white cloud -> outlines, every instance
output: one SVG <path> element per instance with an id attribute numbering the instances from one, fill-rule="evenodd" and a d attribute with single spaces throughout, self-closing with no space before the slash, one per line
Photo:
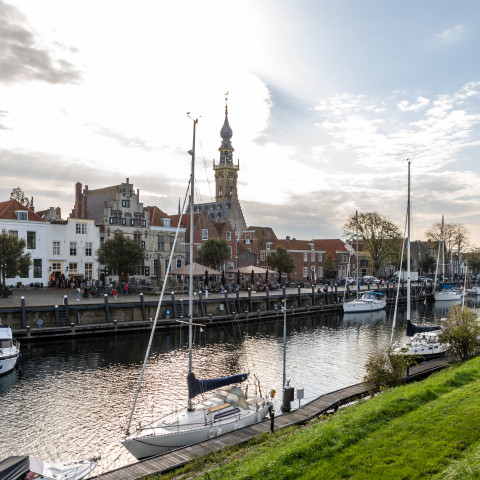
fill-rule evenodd
<path id="1" fill-rule="evenodd" d="M 436 35 L 436 38 L 448 43 L 453 42 L 457 40 L 464 34 L 465 30 L 465 29 L 463 25 L 459 24 L 452 27 L 450 27 L 441 32 Z"/>

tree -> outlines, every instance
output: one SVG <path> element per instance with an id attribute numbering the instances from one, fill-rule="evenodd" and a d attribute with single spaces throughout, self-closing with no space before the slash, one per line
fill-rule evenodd
<path id="1" fill-rule="evenodd" d="M 441 343 L 449 343 L 448 352 L 463 361 L 464 361 L 474 356 L 478 337 L 480 336 L 480 326 L 478 323 L 477 318 L 474 312 L 468 308 L 463 308 L 458 304 L 452 307 L 447 316 L 442 333 L 439 337 Z"/>
<path id="2" fill-rule="evenodd" d="M 28 207 L 32 206 L 28 198 L 20 187 L 15 187 L 17 188 L 13 188 L 11 192 L 10 199 L 16 200 L 17 201 L 23 205 L 27 207 Z"/>
<path id="3" fill-rule="evenodd" d="M 331 253 L 328 253 L 325 259 L 325 278 L 329 278 L 333 275 L 334 275 L 337 269 L 336 265 L 336 261 L 333 257 Z"/>
<path id="4" fill-rule="evenodd" d="M 471 251 L 466 254 L 465 258 L 468 262 L 469 272 L 472 274 L 477 274 L 480 270 L 480 248 L 479 250 L 478 248 Z"/>
<path id="5" fill-rule="evenodd" d="M 113 238 L 104 242 L 96 252 L 98 262 L 110 268 L 112 272 L 127 280 L 129 274 L 136 274 L 140 265 L 144 258 L 144 250 L 140 244 L 123 235 L 124 234 L 120 232 L 115 234 Z"/>
<path id="6" fill-rule="evenodd" d="M 277 270 L 280 281 L 283 272 L 288 274 L 292 272 L 295 268 L 295 264 L 294 260 L 284 247 L 277 246 L 276 251 L 269 254 L 267 258 L 267 262 L 269 266 L 273 269 Z"/>
<path id="7" fill-rule="evenodd" d="M 228 244 L 224 239 L 219 239 L 213 238 L 206 241 L 198 253 L 196 261 L 201 264 L 218 270 L 231 256 L 230 248 Z"/>
<path id="8" fill-rule="evenodd" d="M 363 380 L 375 391 L 380 391 L 386 388 L 394 387 L 399 385 L 403 382 L 403 378 L 408 366 L 412 364 L 412 360 L 405 356 L 393 353 L 391 347 L 384 348 L 370 353 L 365 366 L 366 373 Z"/>
<path id="9" fill-rule="evenodd" d="M 3 296 L 7 297 L 6 278 L 12 278 L 18 275 L 24 277 L 28 277 L 28 270 L 31 264 L 31 258 L 29 253 L 24 254 L 24 250 L 26 245 L 25 240 L 9 235 L 4 229 L 0 235 L 0 268 L 2 280 L 3 292 Z"/>
<path id="10" fill-rule="evenodd" d="M 427 253 L 425 253 L 421 262 L 421 267 L 424 274 L 428 274 L 435 271 L 436 267 L 436 261 L 435 257 Z"/>
<path id="11" fill-rule="evenodd" d="M 392 251 L 395 245 L 394 240 L 398 240 L 401 236 L 399 228 L 392 222 L 377 212 L 358 213 L 358 236 L 364 246 L 364 250 L 370 254 L 375 270 L 378 271 L 383 261 Z M 348 219 L 344 225 L 344 232 L 345 236 L 353 241 L 357 235 L 357 224 L 356 215 L 352 214 Z"/>
<path id="12" fill-rule="evenodd" d="M 458 275 L 459 269 L 459 264 L 462 251 L 468 246 L 470 233 L 468 229 L 462 224 L 446 223 L 448 224 L 444 224 L 445 258 L 445 263 L 448 264 L 448 259 L 456 253 L 456 270 Z M 430 227 L 430 229 L 425 232 L 428 240 L 438 245 L 441 240 L 441 223 L 436 223 Z M 440 260 L 442 254 L 440 251 Z"/>

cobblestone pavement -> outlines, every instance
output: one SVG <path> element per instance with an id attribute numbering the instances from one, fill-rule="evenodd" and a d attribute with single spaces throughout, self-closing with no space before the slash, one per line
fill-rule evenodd
<path id="1" fill-rule="evenodd" d="M 70 305 L 76 303 L 76 289 L 40 288 L 12 288 L 13 294 L 7 298 L 0 298 L 0 307 L 20 307 L 21 303 L 21 297 L 25 297 L 25 303 L 27 307 L 36 306 L 47 306 L 62 305 L 65 294 Z M 117 302 L 121 303 L 130 302 L 140 302 L 140 293 L 130 293 L 127 295 L 118 294 Z M 88 299 L 81 297 L 80 304 L 86 304 L 103 303 L 105 298 L 94 298 L 90 296 Z M 144 301 L 157 301 L 159 298 L 159 293 L 144 293 Z M 297 288 L 287 288 L 285 293 L 290 294 L 299 293 Z M 208 298 L 224 298 L 224 294 L 213 294 L 209 293 Z M 177 293 L 175 297 L 179 298 L 188 299 L 188 293 Z M 304 295 L 312 292 L 310 288 L 300 289 Z M 272 296 L 281 294 L 281 290 L 271 292 Z M 109 295 L 108 299 L 110 303 L 116 302 L 113 297 Z M 249 294 L 245 291 L 240 291 L 240 296 L 246 296 Z M 170 292 L 165 294 L 165 300 L 170 300 Z M 264 295 L 264 291 L 257 294 L 253 293 L 252 298 L 256 295 Z M 230 293 L 229 298 L 235 298 L 235 293 Z"/>
<path id="2" fill-rule="evenodd" d="M 12 288 L 13 294 L 7 298 L 0 298 L 0 307 L 20 307 L 21 303 L 21 296 L 25 298 L 26 307 L 43 305 L 47 306 L 62 305 L 65 294 L 70 305 L 76 303 L 76 289 L 41 288 Z M 136 294 L 118 295 L 118 302 L 140 302 L 140 296 L 137 292 Z M 104 303 L 104 298 L 92 298 L 91 296 L 87 299 L 81 297 L 80 304 Z M 155 295 L 145 295 L 145 301 L 151 301 L 159 298 Z M 113 297 L 109 295 L 109 302 L 115 302 Z"/>

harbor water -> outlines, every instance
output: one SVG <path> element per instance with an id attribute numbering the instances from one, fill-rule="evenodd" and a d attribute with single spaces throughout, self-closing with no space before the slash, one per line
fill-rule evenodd
<path id="1" fill-rule="evenodd" d="M 0 398 L 2 409 L 0 420 L 0 460 L 10 455 L 26 454 L 48 461 L 54 461 L 102 455 L 97 474 L 136 461 L 120 444 L 125 432 L 149 339 L 148 332 L 125 335 L 25 344 L 21 347 L 22 358 L 17 370 L 0 378 Z M 370 352 L 389 344 L 394 314 L 392 309 L 373 313 L 312 315 L 301 318 L 287 318 L 287 377 L 293 388 L 305 388 L 305 402 L 322 394 L 363 381 L 365 362 Z M 228 323 L 221 327 L 195 326 L 194 332 L 193 371 L 199 379 L 250 372 L 250 389 L 259 388 L 254 381 L 254 373 L 258 377 L 263 394 L 276 389 L 276 411 L 280 415 L 283 363 L 283 316 L 280 312 L 276 320 L 257 320 L 246 325 Z M 132 422 L 133 427 L 187 405 L 186 377 L 188 366 L 188 326 L 180 324 L 174 328 L 156 333 Z M 412 308 L 412 321 L 421 324 L 438 324 L 450 306 L 422 303 Z M 394 338 L 403 342 L 406 321 L 404 305 L 398 310 Z M 299 406 L 296 400 L 291 407 Z"/>

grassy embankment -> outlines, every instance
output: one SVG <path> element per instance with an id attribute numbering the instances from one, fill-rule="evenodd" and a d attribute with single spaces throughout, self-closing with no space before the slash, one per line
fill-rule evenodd
<path id="1" fill-rule="evenodd" d="M 156 475 L 148 478 L 157 480 L 171 478 L 220 480 L 231 479 L 366 479 L 461 479 L 480 478 L 480 356 L 465 364 L 451 367 L 424 380 L 386 391 L 378 396 L 342 410 L 333 416 L 312 423 L 305 427 L 293 428 L 262 436 L 245 445 L 227 449 L 217 454 L 204 457 L 168 475 Z"/>

